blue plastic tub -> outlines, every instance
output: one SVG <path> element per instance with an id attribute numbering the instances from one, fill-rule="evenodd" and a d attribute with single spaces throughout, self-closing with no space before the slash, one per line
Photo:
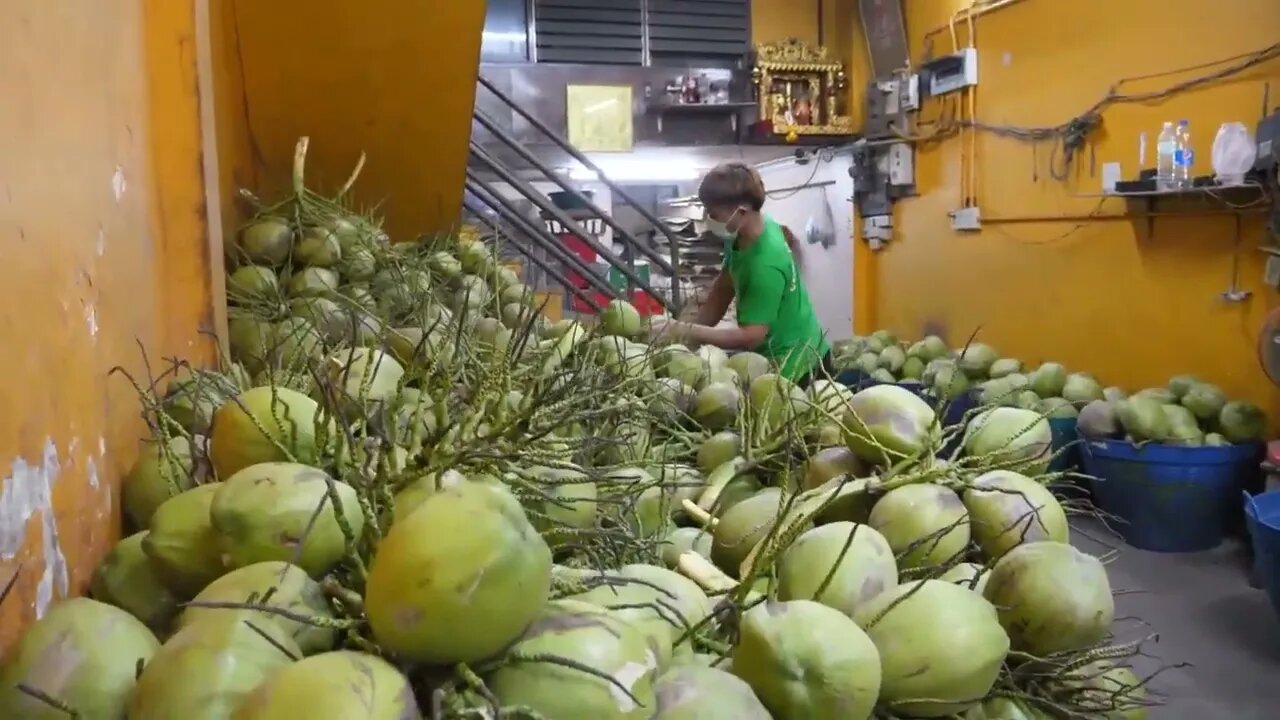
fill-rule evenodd
<path id="1" fill-rule="evenodd" d="M 1193 552 L 1213 549 L 1224 539 L 1231 514 L 1239 507 L 1239 499 L 1249 477 L 1259 471 L 1261 443 L 1216 447 L 1182 447 L 1148 444 L 1141 446 L 1118 440 L 1092 440 L 1081 444 L 1081 454 L 1085 472 L 1097 479 L 1093 484 L 1093 500 L 1101 510 L 1117 517 L 1122 521 L 1117 528 L 1129 545 L 1141 549 L 1159 552 Z"/>
<path id="2" fill-rule="evenodd" d="M 1051 452 L 1055 454 L 1047 470 L 1051 472 L 1066 472 L 1078 470 L 1080 463 L 1080 454 L 1076 418 L 1048 418 L 1052 435 Z"/>
<path id="3" fill-rule="evenodd" d="M 1245 497 L 1245 518 L 1254 553 L 1254 571 L 1257 579 L 1265 590 L 1276 613 L 1280 617 L 1280 491 L 1273 491 L 1250 497 L 1246 492 Z"/>

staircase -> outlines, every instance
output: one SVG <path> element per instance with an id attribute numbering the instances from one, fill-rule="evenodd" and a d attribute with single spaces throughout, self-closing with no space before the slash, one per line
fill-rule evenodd
<path id="1" fill-rule="evenodd" d="M 643 314 L 679 314 L 682 304 L 678 273 L 680 236 L 646 207 L 637 202 L 569 142 L 482 76 L 478 78 L 477 93 L 487 92 L 599 178 L 611 191 L 615 207 L 624 202 L 655 228 L 661 250 L 623 228 L 587 194 L 545 164 L 476 104 L 473 121 L 560 191 L 546 195 L 536 189 L 533 183 L 472 138 L 465 184 L 464 209 L 473 219 L 486 223 L 504 254 L 517 256 L 537 269 L 536 278 L 526 277 L 526 283 L 540 290 L 563 289 L 563 312 L 594 315 L 613 299 L 626 298 Z M 497 191 L 488 177 L 512 187 L 521 199 L 516 201 Z M 614 244 L 622 247 L 620 254 L 600 240 L 606 229 L 611 230 Z M 525 210 L 530 205 L 539 212 L 536 220 Z"/>

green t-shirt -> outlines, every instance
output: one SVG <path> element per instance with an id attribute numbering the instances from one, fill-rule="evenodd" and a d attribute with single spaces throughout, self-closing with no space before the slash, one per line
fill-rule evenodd
<path id="1" fill-rule="evenodd" d="M 769 328 L 765 341 L 753 350 L 781 364 L 783 376 L 793 380 L 801 378 L 815 367 L 829 349 L 798 268 L 780 225 L 766 216 L 764 233 L 747 248 L 740 250 L 732 242 L 726 243 L 724 266 L 732 278 L 737 306 L 737 318 L 739 326 L 764 325 Z"/>

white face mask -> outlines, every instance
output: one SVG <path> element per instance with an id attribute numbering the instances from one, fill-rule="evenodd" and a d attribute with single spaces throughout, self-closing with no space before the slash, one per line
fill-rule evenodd
<path id="1" fill-rule="evenodd" d="M 721 240 L 730 241 L 736 240 L 738 235 L 738 230 L 730 230 L 728 226 L 741 210 L 737 209 L 730 217 L 727 221 L 722 223 L 708 216 L 705 219 L 706 230 Z"/>

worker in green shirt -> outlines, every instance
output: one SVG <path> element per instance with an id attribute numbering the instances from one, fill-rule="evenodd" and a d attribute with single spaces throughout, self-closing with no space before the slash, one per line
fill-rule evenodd
<path id="1" fill-rule="evenodd" d="M 799 242 L 792 233 L 761 211 L 767 197 L 762 180 L 756 170 L 739 162 L 717 166 L 705 176 L 698 191 L 708 231 L 725 242 L 723 265 L 694 323 L 658 318 L 653 321 L 654 334 L 667 333 L 680 341 L 713 345 L 729 351 L 755 351 L 780 365 L 782 375 L 803 385 L 820 376 L 833 374 L 830 351 L 799 270 Z M 737 327 L 717 327 L 734 299 L 737 309 Z"/>

